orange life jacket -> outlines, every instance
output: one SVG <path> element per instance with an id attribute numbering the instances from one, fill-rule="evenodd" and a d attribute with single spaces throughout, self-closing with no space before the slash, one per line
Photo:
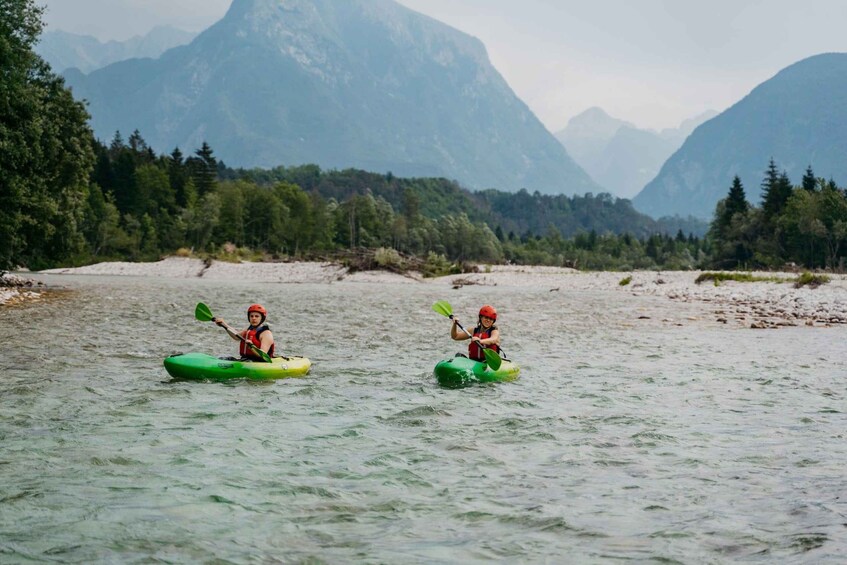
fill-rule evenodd
<path id="1" fill-rule="evenodd" d="M 483 347 L 480 347 L 476 342 L 472 341 L 469 343 L 468 358 L 478 361 L 485 361 L 485 355 L 483 351 Z M 473 329 L 473 336 L 482 339 L 486 339 L 490 337 L 495 327 L 493 324 L 487 331 L 482 326 L 478 326 Z M 500 349 L 499 346 L 495 344 L 487 345 L 486 347 L 499 353 Z"/>
<path id="2" fill-rule="evenodd" d="M 270 330 L 269 326 L 265 325 L 256 328 L 250 326 L 247 330 L 245 338 L 252 343 L 258 348 L 261 349 L 261 343 L 260 336 L 262 332 Z M 240 355 L 244 358 L 261 361 L 263 359 L 258 355 L 243 341 L 240 342 L 239 351 Z M 275 345 L 273 342 L 267 354 L 271 357 L 274 355 Z"/>

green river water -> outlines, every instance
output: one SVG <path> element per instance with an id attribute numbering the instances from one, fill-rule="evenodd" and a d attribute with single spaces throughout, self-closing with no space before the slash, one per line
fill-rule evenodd
<path id="1" fill-rule="evenodd" d="M 548 288 L 465 287 L 460 290 L 433 284 L 251 284 L 145 278 L 42 275 L 38 278 L 65 289 L 37 302 L 0 309 L 5 346 L 0 367 L 0 563 L 650 563 L 842 563 L 847 552 L 846 328 L 733 329 L 695 316 L 694 306 L 612 292 L 550 292 Z M 314 363 L 309 377 L 268 382 L 170 382 L 161 359 L 177 351 L 234 354 L 237 345 L 218 328 L 192 318 L 199 300 L 240 328 L 247 304 L 262 302 L 283 352 L 308 356 Z M 519 381 L 454 390 L 439 389 L 430 372 L 437 361 L 463 348 L 449 339 L 449 321 L 429 310 L 435 300 L 448 300 L 466 322 L 485 301 L 498 306 L 506 353 L 523 367 Z M 670 314 L 685 322 L 680 326 L 660 320 Z"/>

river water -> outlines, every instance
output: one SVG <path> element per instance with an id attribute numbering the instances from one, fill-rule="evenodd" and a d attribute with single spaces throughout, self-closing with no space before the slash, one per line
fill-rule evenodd
<path id="1" fill-rule="evenodd" d="M 37 303 L 0 309 L 5 348 L 0 382 L 0 563 L 274 563 L 661 562 L 665 563 L 780 562 L 842 563 L 847 552 L 847 413 L 844 328 L 733 329 L 696 316 L 695 306 L 613 292 L 552 292 L 547 288 L 355 284 L 252 284 L 123 277 L 47 276 L 41 278 L 67 289 Z M 168 354 L 188 351 L 233 354 L 236 346 L 219 328 L 192 318 L 198 300 L 241 328 L 247 304 L 260 301 L 270 309 L 273 332 L 286 353 L 310 356 L 314 365 L 308 378 L 256 383 L 171 382 L 161 363 Z M 435 300 L 448 300 L 466 322 L 484 301 L 499 307 L 505 350 L 523 368 L 519 381 L 453 390 L 438 388 L 430 372 L 436 361 L 461 349 L 449 339 L 449 322 L 429 309 Z M 662 321 L 664 316 L 686 321 L 680 325 Z"/>

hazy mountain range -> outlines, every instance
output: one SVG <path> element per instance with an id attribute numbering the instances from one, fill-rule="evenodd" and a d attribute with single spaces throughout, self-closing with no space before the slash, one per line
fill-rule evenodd
<path id="1" fill-rule="evenodd" d="M 327 169 L 352 167 L 407 176 L 439 176 L 455 179 L 468 188 L 526 189 L 549 194 L 611 193 L 632 198 L 635 208 L 654 217 L 676 214 L 710 219 L 717 201 L 725 196 L 735 174 L 741 177 L 751 202 L 758 203 L 760 182 L 771 157 L 797 183 L 809 164 L 819 176 L 847 183 L 847 160 L 843 159 L 847 138 L 847 100 L 840 93 L 847 78 L 847 54 L 821 54 L 789 66 L 719 116 L 698 116 L 669 131 L 641 130 L 594 107 L 575 118 L 555 137 L 549 133 L 491 65 L 480 41 L 389 0 L 235 0 L 225 17 L 185 45 L 167 49 L 168 44 L 189 40 L 183 32 L 165 28 L 118 45 L 58 32 L 46 34 L 38 49 L 54 68 L 108 65 L 86 75 L 73 67 L 64 74 L 77 96 L 87 99 L 96 135 L 107 142 L 117 129 L 127 135 L 137 128 L 156 151 L 168 152 L 177 145 L 189 153 L 206 140 L 229 166 L 262 167 L 315 163 Z"/>
<path id="2" fill-rule="evenodd" d="M 76 68 L 85 73 L 104 67 L 112 63 L 134 58 L 157 58 L 168 49 L 189 43 L 196 35 L 170 26 L 157 26 L 144 36 L 136 36 L 124 41 L 114 41 L 102 42 L 94 37 L 69 33 L 61 30 L 44 32 L 35 50 L 40 56 L 50 63 L 54 72 L 61 73 L 67 69 Z"/>
<path id="3" fill-rule="evenodd" d="M 575 161 L 589 173 L 592 178 L 614 195 L 625 198 L 632 198 L 650 181 L 657 175 L 662 165 L 673 152 L 677 150 L 688 136 L 698 125 L 715 116 L 718 112 L 710 111 L 685 121 L 677 128 L 658 131 L 641 129 L 628 122 L 610 116 L 600 108 L 594 107 L 572 118 L 566 127 L 555 134 Z"/>
<path id="4" fill-rule="evenodd" d="M 156 151 L 169 151 L 176 146 L 193 152 L 205 139 L 227 165 L 249 167 L 315 163 L 325 168 L 353 167 L 405 176 L 440 176 L 455 179 L 467 187 L 572 194 L 603 191 L 574 161 L 493 68 L 481 41 L 389 0 L 234 0 L 226 16 L 185 46 L 170 49 L 157 59 L 131 59 L 85 74 L 72 69 L 64 74 L 76 96 L 87 99 L 96 136 L 108 141 L 118 129 L 126 134 L 136 129 Z"/>
<path id="5" fill-rule="evenodd" d="M 810 164 L 818 177 L 831 178 L 842 184 L 847 182 L 847 98 L 843 95 L 847 87 L 847 54 L 832 53 L 814 56 L 793 64 L 758 86 L 746 97 L 718 116 L 698 127 L 663 166 L 659 174 L 632 200 L 636 208 L 655 217 L 677 213 L 709 218 L 713 215 L 716 203 L 727 195 L 734 176 L 740 176 L 749 202 L 759 204 L 760 186 L 770 159 L 774 160 L 780 170 L 785 170 L 795 185 L 799 184 L 805 170 Z"/>

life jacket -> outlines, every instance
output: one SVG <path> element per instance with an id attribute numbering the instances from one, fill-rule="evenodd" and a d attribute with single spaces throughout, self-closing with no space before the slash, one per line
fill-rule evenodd
<path id="1" fill-rule="evenodd" d="M 263 325 L 256 328 L 250 326 L 247 330 L 245 335 L 246 339 L 254 344 L 257 348 L 261 349 L 261 343 L 260 336 L 263 331 L 270 330 L 269 325 Z M 256 360 L 260 361 L 263 359 L 258 355 L 243 341 L 240 341 L 239 352 L 242 358 L 248 358 L 252 360 Z M 272 344 L 268 352 L 269 357 L 273 357 L 275 348 L 275 344 Z"/>
<path id="2" fill-rule="evenodd" d="M 483 351 L 483 347 L 481 347 L 475 342 L 471 341 L 469 345 L 469 350 L 468 357 L 473 360 L 480 361 L 485 361 L 485 355 Z M 487 331 L 481 325 L 473 328 L 473 337 L 478 337 L 481 339 L 486 339 L 490 337 L 496 326 L 492 325 Z M 501 352 L 499 346 L 495 344 L 492 344 L 485 347 L 497 352 Z"/>

